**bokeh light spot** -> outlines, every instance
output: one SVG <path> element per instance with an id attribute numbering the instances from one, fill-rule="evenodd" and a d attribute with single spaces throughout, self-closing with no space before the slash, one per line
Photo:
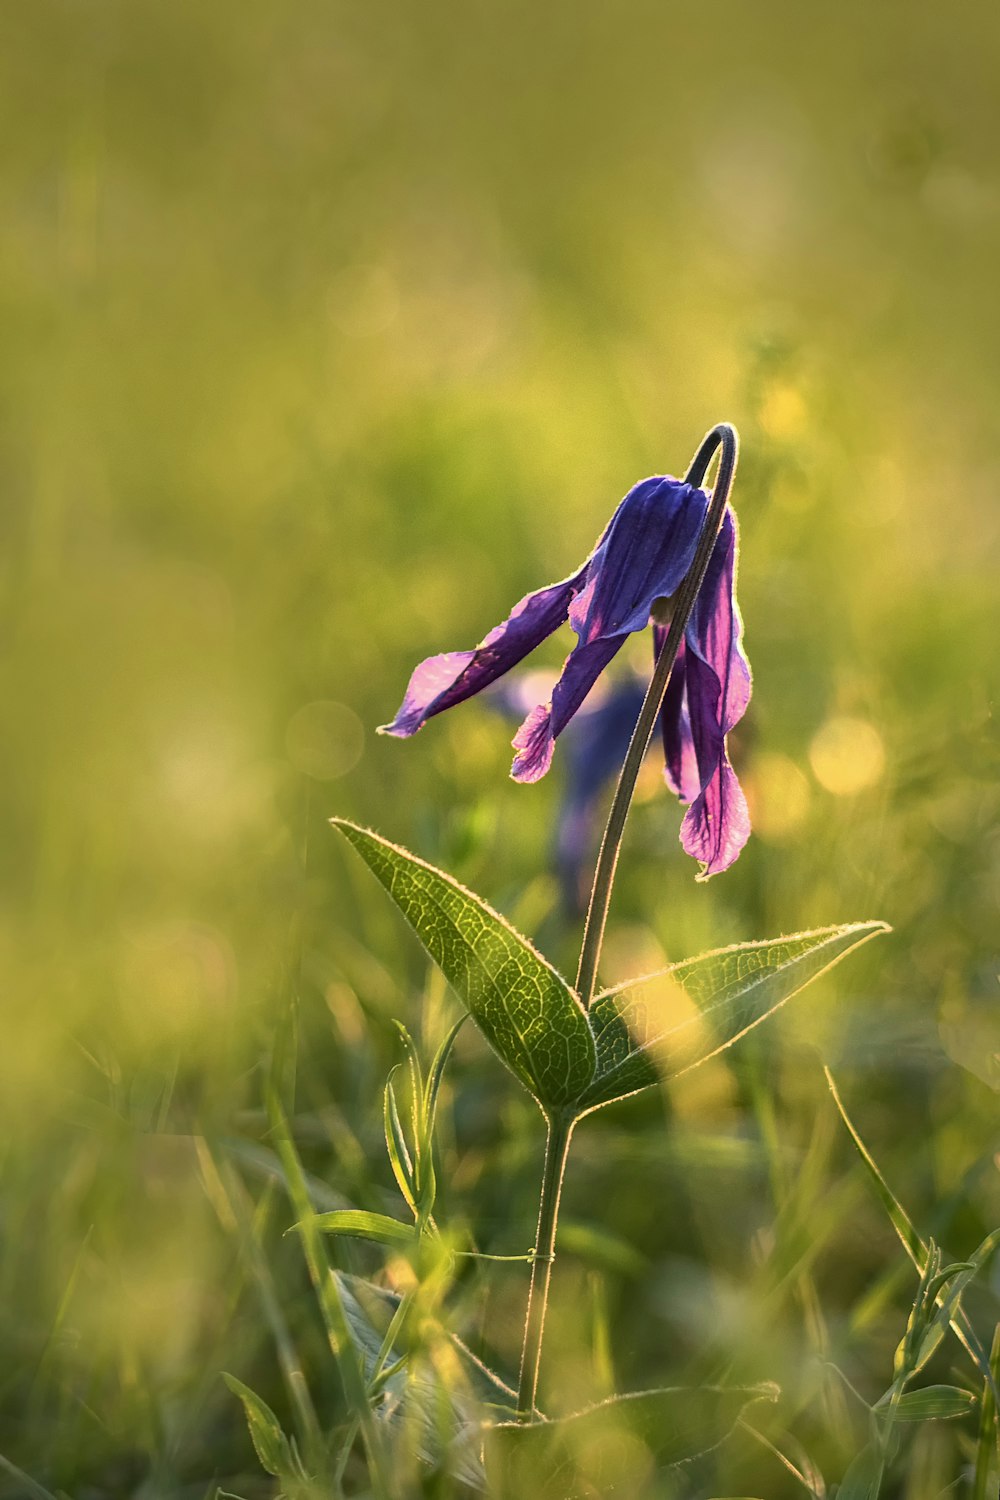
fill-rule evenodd
<path id="1" fill-rule="evenodd" d="M 785 384 L 774 385 L 765 397 L 760 414 L 761 425 L 770 437 L 784 439 L 795 437 L 804 430 L 808 414 L 806 404 L 800 392 L 793 386 Z"/>
<path id="2" fill-rule="evenodd" d="M 778 843 L 793 839 L 808 815 L 811 797 L 810 785 L 806 776 L 793 760 L 779 753 L 765 754 L 756 759 L 752 774 L 746 778 L 746 790 L 754 830 L 767 840 Z"/>
<path id="3" fill-rule="evenodd" d="M 183 1037 L 222 1018 L 235 996 L 237 984 L 236 960 L 230 944 L 221 931 L 196 921 L 180 920 L 152 923 L 125 931 L 119 955 L 118 982 L 122 1019 L 139 1047 Z"/>
<path id="4" fill-rule="evenodd" d="M 334 780 L 348 773 L 361 758 L 365 738 L 363 724 L 351 708 L 333 701 L 318 700 L 302 706 L 293 716 L 286 731 L 286 749 L 290 761 L 297 770 L 317 780 L 325 781 Z"/>
<path id="5" fill-rule="evenodd" d="M 869 788 L 881 778 L 885 764 L 885 753 L 882 740 L 876 729 L 865 720 L 847 716 L 834 716 L 825 722 L 812 740 L 809 751 L 810 764 L 817 779 L 825 789 L 839 796 L 850 796 Z"/>

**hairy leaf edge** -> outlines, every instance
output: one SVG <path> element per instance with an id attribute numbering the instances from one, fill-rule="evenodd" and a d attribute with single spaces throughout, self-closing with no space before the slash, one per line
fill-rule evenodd
<path id="1" fill-rule="evenodd" d="M 851 932 L 862 934 L 852 945 L 836 955 L 815 974 L 811 975 L 774 1006 L 733 1037 L 670 1076 L 672 1081 L 726 1051 L 771 1016 L 810 983 L 828 972 L 871 938 L 892 931 L 891 925 L 879 919 L 831 925 L 766 939 L 737 943 L 704 952 L 614 986 L 595 995 L 594 1003 L 675 972 L 682 967 L 707 959 L 771 947 L 779 943 L 814 937 L 848 936 Z M 709 1016 L 716 1007 L 737 999 L 755 985 L 758 975 L 742 988 L 661 1034 L 654 1041 L 658 1043 Z M 597 1110 L 642 1092 L 655 1084 L 644 1084 L 612 1098 L 584 1105 L 579 1114 L 580 1119 Z M 613 1074 L 597 1075 L 597 1071 L 583 1093 L 583 1097 L 603 1079 Z M 642 1053 L 646 1048 L 637 1048 L 626 1061 Z M 623 1067 L 623 1063 L 617 1065 L 613 1072 Z"/>

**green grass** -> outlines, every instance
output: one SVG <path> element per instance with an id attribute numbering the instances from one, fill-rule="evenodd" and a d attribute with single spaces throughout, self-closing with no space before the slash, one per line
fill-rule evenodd
<path id="1" fill-rule="evenodd" d="M 0 20 L 0 532 L 3 1031 L 0 1068 L 0 1495 L 100 1500 L 275 1495 L 223 1370 L 252 1390 L 348 1494 L 364 1493 L 366 1467 L 297 1233 L 281 1151 L 294 1142 L 314 1210 L 406 1214 L 384 1147 L 383 1090 L 405 1022 L 427 1064 L 458 1009 L 365 871 L 342 856 L 327 818 L 369 823 L 475 889 L 571 973 L 579 928 L 561 913 L 549 856 L 562 767 L 534 788 L 508 782 L 510 727 L 479 703 L 444 716 L 407 744 L 375 738 L 419 657 L 476 643 L 522 594 L 576 566 L 624 491 L 643 474 L 681 471 L 707 427 L 725 418 L 740 429 L 741 600 L 756 693 L 734 749 L 757 832 L 734 869 L 701 887 L 677 844 L 678 811 L 650 771 L 630 822 L 603 967 L 608 984 L 726 944 L 873 915 L 894 928 L 722 1060 L 583 1122 L 573 1141 L 542 1377 L 544 1410 L 568 1414 L 618 1388 L 776 1381 L 781 1401 L 756 1406 L 693 1486 L 706 1496 L 802 1497 L 813 1465 L 829 1496 L 870 1437 L 867 1409 L 887 1391 L 919 1283 L 825 1083 L 827 1065 L 860 1138 L 924 1243 L 961 1262 L 1000 1224 L 996 1163 L 1000 762 L 996 737 L 998 109 L 992 8 L 836 6 L 604 7 L 291 4 L 33 0 Z M 517 1257 L 531 1248 L 542 1150 L 539 1115 L 467 1025 L 440 1092 L 437 1221 L 459 1247 Z M 419 1359 L 479 1400 L 476 1367 L 433 1333 L 439 1316 L 508 1380 L 516 1376 L 528 1266 L 466 1258 L 421 1280 Z M 884 1500 L 989 1495 L 990 1427 L 975 1416 L 904 1425 Z M 405 1295 L 407 1266 L 378 1245 L 327 1240 L 336 1268 Z M 950 1333 L 919 1380 L 983 1393 L 985 1380 Z M 995 1265 L 962 1298 L 977 1343 L 989 1354 L 999 1314 Z M 288 1137 L 266 1115 L 271 1058 L 294 999 L 299 1029 L 280 1080 Z M 449 1493 L 405 1444 L 385 1456 L 390 1485 Z"/>

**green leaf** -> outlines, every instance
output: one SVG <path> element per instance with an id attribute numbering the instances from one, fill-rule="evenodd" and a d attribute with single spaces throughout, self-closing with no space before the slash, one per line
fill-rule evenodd
<path id="1" fill-rule="evenodd" d="M 344 1272 L 336 1271 L 330 1274 L 336 1283 L 352 1339 L 359 1355 L 365 1382 L 371 1381 L 382 1350 L 383 1339 L 398 1308 L 401 1300 L 399 1296 L 364 1279 Z M 399 1356 L 393 1347 L 385 1351 L 385 1363 L 391 1366 Z M 402 1378 L 397 1375 L 392 1378 L 402 1390 Z"/>
<path id="2" fill-rule="evenodd" d="M 868 1445 L 854 1459 L 837 1491 L 837 1500 L 878 1500 L 884 1468 L 882 1456 L 876 1445 Z"/>
<path id="3" fill-rule="evenodd" d="M 687 1461 L 717 1446 L 726 1438 L 749 1403 L 763 1399 L 777 1400 L 777 1386 L 763 1386 L 727 1389 L 709 1387 L 663 1389 L 620 1396 L 560 1420 L 499 1424 L 484 1431 L 488 1475 L 501 1496 L 514 1500 L 573 1500 L 612 1493 L 627 1495 L 641 1487 L 651 1468 L 667 1468 Z"/>
<path id="4" fill-rule="evenodd" d="M 545 1108 L 561 1108 L 576 1102 L 593 1078 L 596 1060 L 594 1042 L 586 1014 L 575 992 L 534 947 L 484 901 L 444 873 L 375 834 L 341 819 L 332 819 L 332 823 L 349 840 L 392 897 L 504 1063 Z"/>
<path id="5" fill-rule="evenodd" d="M 443 1465 L 462 1482 L 482 1491 L 482 1468 L 474 1445 L 469 1440 L 474 1431 L 473 1410 L 460 1380 L 443 1383 L 429 1361 L 418 1361 L 416 1369 L 408 1367 L 394 1346 L 384 1344 L 400 1303 L 399 1297 L 363 1279 L 338 1272 L 335 1277 L 352 1336 L 362 1356 L 366 1380 L 371 1381 L 381 1358 L 385 1369 L 393 1371 L 381 1386 L 381 1400 L 374 1413 L 378 1424 L 384 1429 L 408 1426 L 421 1461 L 439 1468 Z"/>
<path id="6" fill-rule="evenodd" d="M 433 1138 L 439 1094 L 445 1068 L 459 1031 L 469 1016 L 463 1014 L 452 1026 L 436 1052 L 424 1091 L 419 1103 L 419 1124 L 414 1175 L 418 1222 L 422 1228 L 429 1219 L 435 1203 L 437 1184 L 434 1162 Z"/>
<path id="7" fill-rule="evenodd" d="M 293 1458 L 288 1442 L 274 1413 L 268 1405 L 248 1387 L 230 1374 L 223 1372 L 223 1378 L 229 1388 L 242 1402 L 254 1448 L 263 1468 L 270 1474 L 279 1478 L 289 1473 L 293 1468 Z"/>
<path id="8" fill-rule="evenodd" d="M 949 1282 L 964 1272 L 975 1273 L 978 1267 L 971 1261 L 951 1263 L 936 1274 L 928 1283 L 925 1293 L 925 1301 L 928 1306 L 932 1305 Z M 1000 1237 L 1000 1231 L 996 1231 L 998 1237 Z"/>
<path id="9" fill-rule="evenodd" d="M 417 1207 L 413 1164 L 403 1131 L 393 1085 L 394 1067 L 385 1085 L 383 1114 L 385 1139 L 392 1170 L 403 1197 L 416 1216 Z"/>
<path id="10" fill-rule="evenodd" d="M 423 1125 L 423 1133 L 428 1143 L 433 1134 L 439 1093 L 445 1067 L 459 1032 L 467 1017 L 462 1016 L 452 1026 L 442 1042 L 433 1060 L 427 1082 L 422 1103 Z"/>
<path id="11" fill-rule="evenodd" d="M 588 1111 L 685 1072 L 725 1050 L 857 946 L 890 928 L 884 923 L 875 921 L 833 926 L 773 940 L 743 944 L 703 954 L 596 996 L 590 1014 L 597 1050 L 597 1067 L 594 1079 L 578 1100 L 581 1108 Z"/>
<path id="12" fill-rule="evenodd" d="M 879 1403 L 874 1409 L 878 1416 L 891 1421 L 922 1421 L 928 1419 L 949 1419 L 968 1415 L 977 1405 L 977 1397 L 962 1388 L 946 1385 L 936 1385 L 905 1393 L 891 1406 L 882 1407 Z"/>
<path id="13" fill-rule="evenodd" d="M 328 1233 L 372 1240 L 385 1244 L 412 1247 L 417 1243 L 413 1224 L 403 1223 L 381 1214 L 359 1210 L 341 1210 L 312 1215 L 293 1225 L 292 1229 L 302 1229 L 306 1227 Z"/>

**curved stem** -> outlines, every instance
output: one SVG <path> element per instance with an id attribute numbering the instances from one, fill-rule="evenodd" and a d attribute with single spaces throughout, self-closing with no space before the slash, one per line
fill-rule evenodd
<path id="1" fill-rule="evenodd" d="M 702 582 L 721 523 L 735 473 L 738 456 L 738 438 L 735 428 L 725 422 L 714 427 L 702 442 L 684 478 L 687 483 L 700 486 L 716 449 L 721 448 L 719 471 L 691 566 L 678 590 L 667 637 L 656 664 L 623 764 L 601 845 L 584 930 L 576 987 L 584 1008 L 589 1009 L 593 997 L 605 926 L 622 837 L 639 769 L 648 747 L 684 632 Z"/>
<path id="2" fill-rule="evenodd" d="M 569 1145 L 575 1121 L 574 1114 L 554 1114 L 549 1117 L 539 1208 L 539 1219 L 527 1303 L 518 1395 L 519 1420 L 528 1420 L 534 1412 L 548 1293 L 553 1262 L 559 1203 Z"/>

